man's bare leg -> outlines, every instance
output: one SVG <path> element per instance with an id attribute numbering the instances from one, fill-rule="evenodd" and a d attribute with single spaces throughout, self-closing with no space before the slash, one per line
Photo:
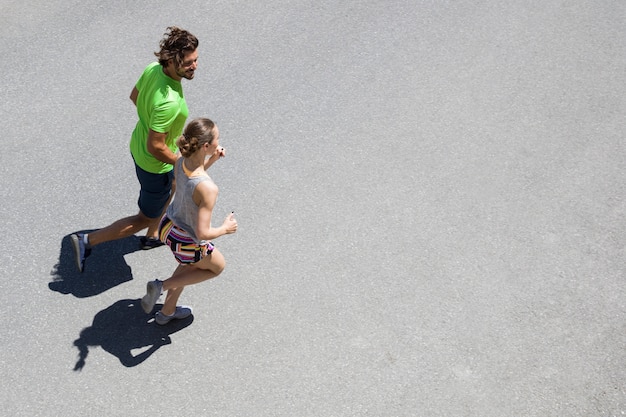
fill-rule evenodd
<path id="1" fill-rule="evenodd" d="M 95 231 L 88 234 L 88 242 L 91 247 L 102 243 L 127 237 L 132 235 L 148 227 L 154 219 L 147 218 L 141 211 L 136 215 L 127 217 L 119 220 L 104 228 Z"/>
<path id="2" fill-rule="evenodd" d="M 148 218 L 140 211 L 137 215 L 131 216 L 118 220 L 106 227 L 87 234 L 81 233 L 73 233 L 70 237 L 74 251 L 77 267 L 80 272 L 83 272 L 86 258 L 90 255 L 92 247 L 102 243 L 127 237 L 134 234 L 139 231 L 148 227 L 153 219 Z"/>

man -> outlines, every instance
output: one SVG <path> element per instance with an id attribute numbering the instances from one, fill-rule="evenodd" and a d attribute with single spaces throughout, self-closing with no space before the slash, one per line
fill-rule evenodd
<path id="1" fill-rule="evenodd" d="M 101 243 L 126 237 L 148 227 L 146 235 L 141 238 L 141 249 L 149 249 L 163 244 L 157 239 L 158 223 L 162 214 L 168 205 L 175 188 L 172 168 L 178 157 L 176 140 L 181 134 L 188 116 L 188 109 L 184 98 L 181 79 L 193 79 L 197 64 L 198 55 L 197 48 L 199 43 L 196 37 L 189 32 L 176 27 L 169 27 L 160 43 L 160 51 L 155 53 L 159 61 L 147 66 L 131 92 L 130 98 L 136 107 L 139 119 L 133 132 L 130 143 L 130 149 L 135 165 L 137 177 L 141 186 L 138 202 L 139 214 L 121 219 L 106 227 L 88 234 L 76 233 L 71 235 L 77 266 L 80 272 L 84 271 L 85 259 L 91 254 L 91 248 Z"/>

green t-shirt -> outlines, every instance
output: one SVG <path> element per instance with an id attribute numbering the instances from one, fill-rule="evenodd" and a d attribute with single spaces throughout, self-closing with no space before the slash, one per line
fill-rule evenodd
<path id="1" fill-rule="evenodd" d="M 188 109 L 183 94 L 181 82 L 173 79 L 164 74 L 163 67 L 157 62 L 148 65 L 137 82 L 136 87 L 139 93 L 136 102 L 136 106 L 139 119 L 133 132 L 130 143 L 130 150 L 136 164 L 145 171 L 152 173 L 166 173 L 173 169 L 172 165 L 157 160 L 147 149 L 147 141 L 149 129 L 159 133 L 167 133 L 166 144 L 173 153 L 177 152 L 176 140 L 182 133 L 188 114 Z"/>

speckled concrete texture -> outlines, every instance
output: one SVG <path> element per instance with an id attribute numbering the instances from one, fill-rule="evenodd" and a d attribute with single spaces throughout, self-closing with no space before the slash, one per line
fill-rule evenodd
<path id="1" fill-rule="evenodd" d="M 3 321 L 0 402 L 6 416 L 428 416 L 603 416 L 626 414 L 625 181 L 626 3 L 618 0 L 574 1 L 298 1 L 128 2 L 5 0 L 0 6 L 1 74 L 0 126 L 3 134 L 0 262 L 4 278 L 0 302 Z M 195 308 L 193 318 L 160 328 L 137 306 L 148 280 L 168 277 L 176 263 L 166 247 L 141 252 L 134 237 L 96 247 L 83 275 L 76 273 L 68 234 L 98 228 L 136 212 L 138 186 L 127 144 L 137 117 L 128 96 L 168 25 L 185 27 L 200 38 L 199 67 L 194 80 L 183 82 L 191 117 L 207 116 L 217 121 L 228 156 L 210 171 L 221 191 L 216 210 L 217 221 L 234 209 L 240 230 L 215 242 L 227 259 L 227 269 L 219 278 L 185 290 L 180 301 Z"/>

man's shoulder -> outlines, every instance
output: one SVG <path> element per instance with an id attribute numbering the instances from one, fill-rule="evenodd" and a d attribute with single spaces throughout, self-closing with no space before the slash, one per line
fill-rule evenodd
<path id="1" fill-rule="evenodd" d="M 144 70 L 144 73 L 150 72 L 154 72 L 156 70 L 161 70 L 162 66 L 157 62 L 156 61 L 147 65 Z"/>
<path id="2" fill-rule="evenodd" d="M 139 83 L 144 82 L 153 82 L 161 79 L 166 77 L 163 73 L 162 66 L 157 62 L 153 62 L 146 66 L 141 75 L 139 79 Z"/>

